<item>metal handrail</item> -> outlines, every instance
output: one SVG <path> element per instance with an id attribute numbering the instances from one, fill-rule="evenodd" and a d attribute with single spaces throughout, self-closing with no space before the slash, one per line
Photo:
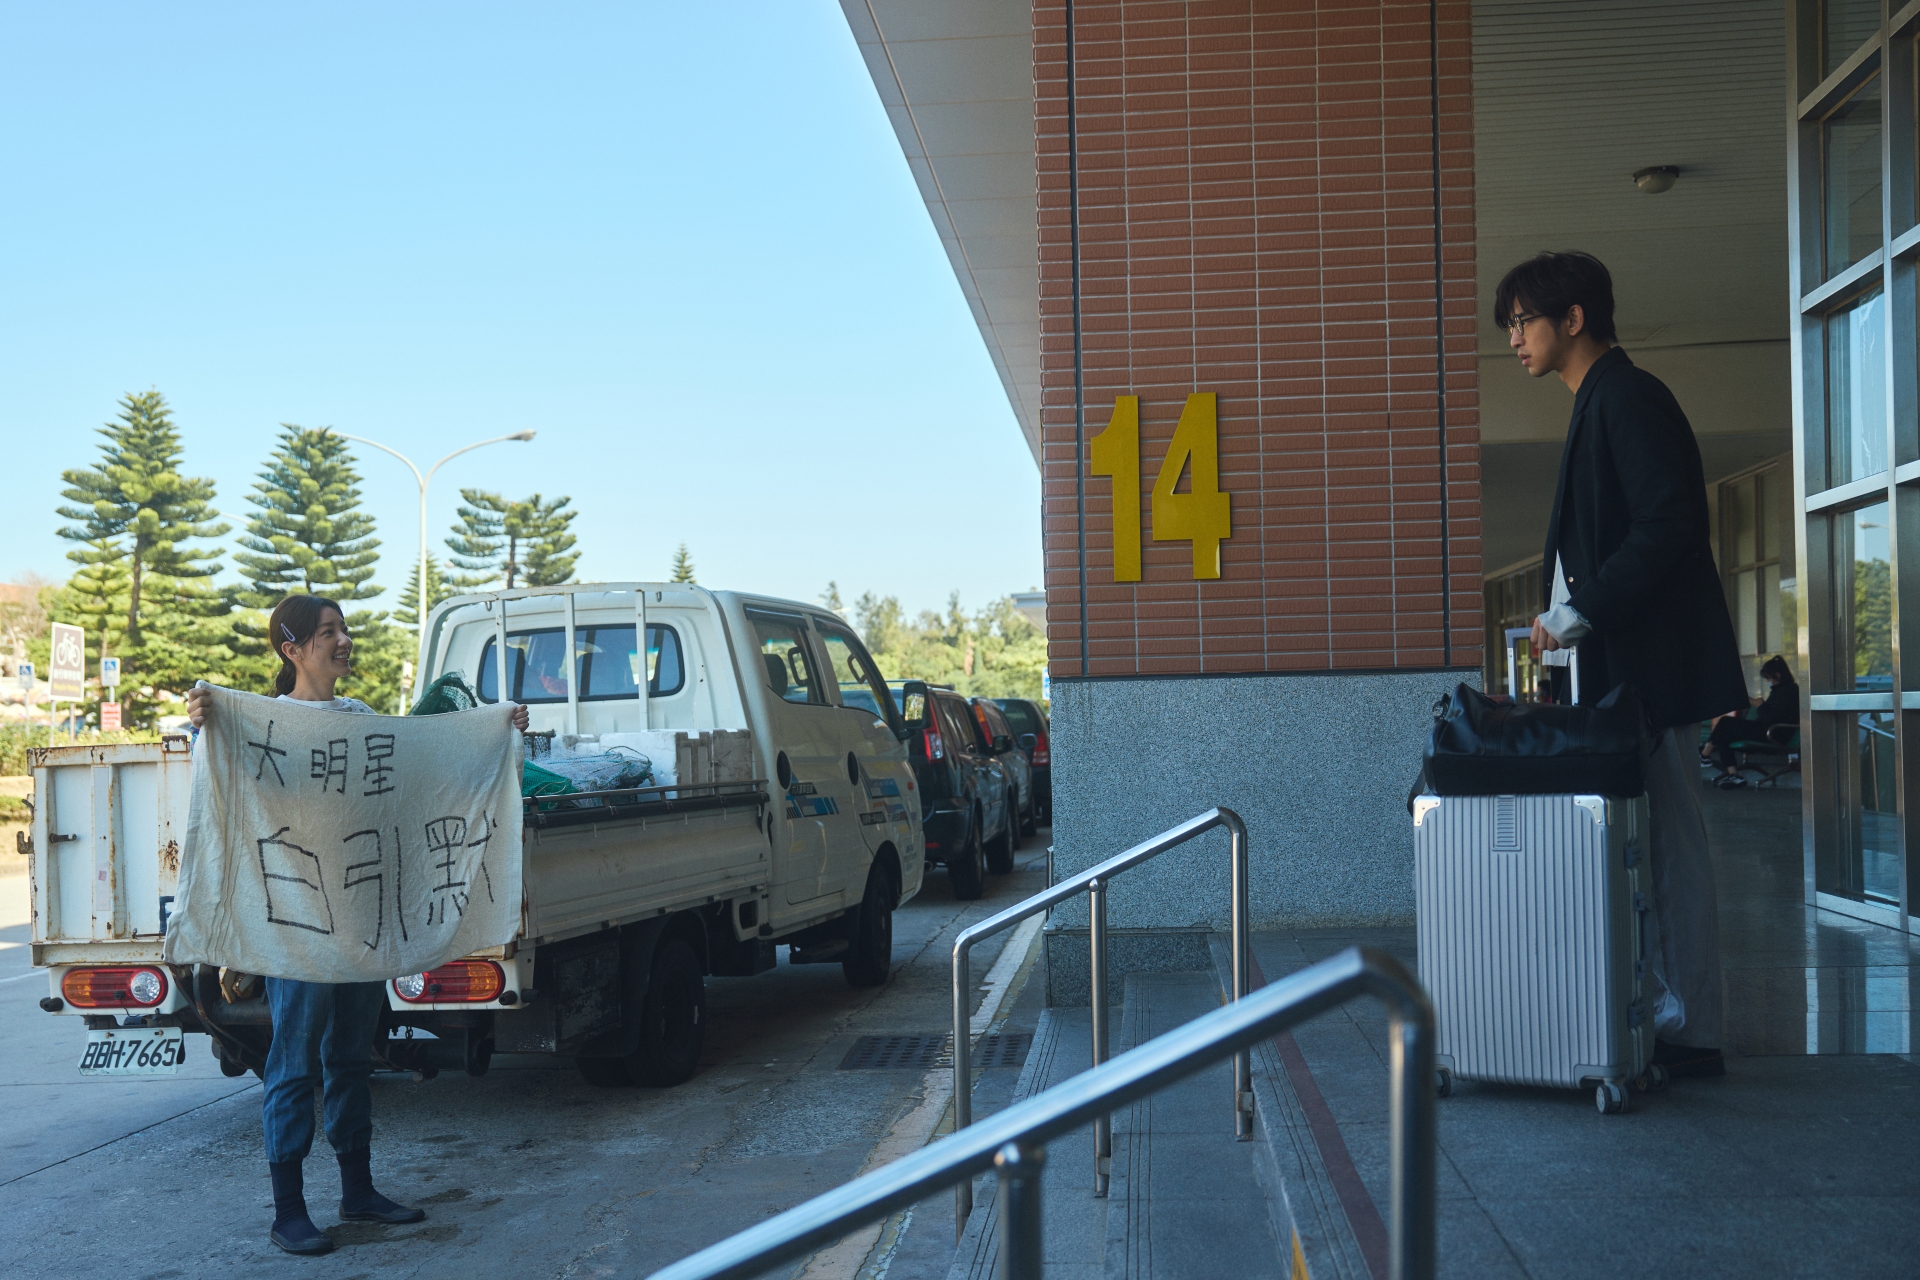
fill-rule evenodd
<path id="1" fill-rule="evenodd" d="M 1356 996 L 1371 995 L 1387 1005 L 1390 1018 L 1391 1178 L 1389 1273 L 1391 1280 L 1430 1280 L 1435 1271 L 1435 1024 L 1431 1006 L 1417 980 L 1396 958 L 1372 948 L 1354 947 L 1211 1012 L 1038 1095 L 655 1272 L 651 1280 L 740 1280 L 801 1255 L 993 1166 L 999 1169 L 1002 1201 L 1002 1278 L 1036 1280 L 1041 1276 L 1039 1171 L 1045 1140 L 1188 1076 Z"/>
<path id="2" fill-rule="evenodd" d="M 1092 1066 L 1100 1066 L 1107 1059 L 1107 889 L 1115 876 L 1220 826 L 1230 832 L 1232 997 L 1239 1001 L 1247 992 L 1247 837 L 1244 823 L 1233 810 L 1215 807 L 986 919 L 959 934 L 952 957 L 953 1087 L 956 1131 L 971 1124 L 969 981 L 969 953 L 973 944 L 1084 891 L 1090 895 L 1090 937 Z M 1243 1052 L 1235 1057 L 1234 1078 L 1235 1135 L 1243 1141 L 1251 1137 L 1250 1057 Z M 1110 1116 L 1101 1113 L 1094 1121 L 1095 1196 L 1106 1195 L 1112 1158 Z M 956 1185 L 956 1239 L 963 1231 L 972 1210 L 972 1182 Z"/>

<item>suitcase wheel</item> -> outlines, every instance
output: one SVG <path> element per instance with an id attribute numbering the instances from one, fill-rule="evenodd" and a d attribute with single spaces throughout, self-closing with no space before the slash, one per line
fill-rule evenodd
<path id="1" fill-rule="evenodd" d="M 1610 1115 L 1626 1113 L 1628 1107 L 1628 1096 L 1626 1091 L 1621 1085 L 1611 1082 L 1604 1082 L 1596 1087 L 1595 1095 L 1596 1105 L 1600 1113 Z"/>
<path id="2" fill-rule="evenodd" d="M 1454 1074 L 1449 1068 L 1441 1067 L 1436 1069 L 1435 1093 L 1438 1098 L 1447 1098 L 1452 1095 L 1454 1086 Z"/>
<path id="3" fill-rule="evenodd" d="M 1669 1076 L 1666 1068 L 1658 1064 L 1651 1064 L 1646 1071 L 1635 1080 L 1635 1087 L 1643 1092 L 1657 1092 L 1663 1090 L 1668 1082 Z"/>

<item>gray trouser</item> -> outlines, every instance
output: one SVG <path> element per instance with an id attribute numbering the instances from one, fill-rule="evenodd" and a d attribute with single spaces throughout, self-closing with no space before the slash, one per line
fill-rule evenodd
<path id="1" fill-rule="evenodd" d="M 1694 745 L 1695 725 L 1658 732 L 1645 766 L 1650 825 L 1650 856 L 1654 894 L 1656 1002 L 1655 1027 L 1659 1039 L 1690 1047 L 1720 1047 L 1722 1034 L 1722 985 L 1718 942 L 1716 892 L 1706 830 L 1699 803 L 1699 769 Z"/>

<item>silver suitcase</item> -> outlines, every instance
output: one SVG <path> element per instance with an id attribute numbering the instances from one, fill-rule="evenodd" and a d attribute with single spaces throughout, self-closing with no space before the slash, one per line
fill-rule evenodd
<path id="1" fill-rule="evenodd" d="M 1648 980 L 1651 879 L 1645 854 L 1648 829 L 1647 800 L 1582 795 L 1420 796 L 1414 798 L 1418 972 L 1436 1010 L 1441 1094 L 1448 1093 L 1453 1078 L 1594 1089 L 1603 1113 L 1625 1111 L 1630 1086 L 1657 1087 L 1664 1073 L 1648 1069 L 1654 1043 L 1652 982 Z"/>

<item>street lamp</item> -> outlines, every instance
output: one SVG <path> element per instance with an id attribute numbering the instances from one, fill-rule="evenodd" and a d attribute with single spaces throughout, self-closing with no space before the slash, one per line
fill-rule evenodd
<path id="1" fill-rule="evenodd" d="M 459 455 L 491 444 L 509 441 L 532 441 L 537 432 L 528 430 L 475 443 L 456 450 L 442 458 L 423 474 L 413 462 L 400 452 L 376 441 L 342 432 L 335 433 L 346 439 L 369 445 L 401 460 L 413 473 L 419 486 L 419 548 L 416 662 L 424 661 L 425 624 L 428 611 L 428 571 L 427 496 L 428 486 L 434 474 L 446 463 Z"/>

